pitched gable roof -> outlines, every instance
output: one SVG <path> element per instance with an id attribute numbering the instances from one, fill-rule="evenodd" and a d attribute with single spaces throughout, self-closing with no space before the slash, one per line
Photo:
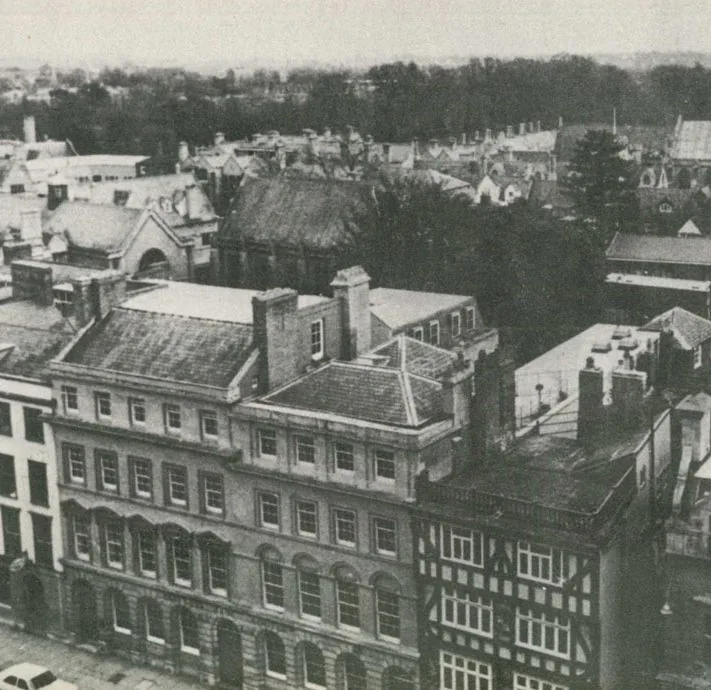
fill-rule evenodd
<path id="1" fill-rule="evenodd" d="M 670 154 L 673 159 L 711 160 L 711 121 L 683 121 L 675 135 L 675 139 Z"/>
<path id="2" fill-rule="evenodd" d="M 248 179 L 241 187 L 228 216 L 223 224 L 219 234 L 221 243 L 230 243 L 248 241 L 307 247 L 317 249 L 327 249 L 341 245 L 350 240 L 350 234 L 346 228 L 348 221 L 353 220 L 353 212 L 363 204 L 363 195 L 369 187 L 363 184 L 330 180 L 294 179 L 281 177 L 274 179 Z"/>
<path id="3" fill-rule="evenodd" d="M 398 369 L 349 363 L 332 362 L 298 379 L 264 398 L 264 402 L 268 402 L 301 409 L 333 414 L 376 423 L 407 427 L 418 427 L 435 420 L 440 414 L 440 398 L 441 384 L 429 379 L 413 375 Z"/>
<path id="4" fill-rule="evenodd" d="M 648 330 L 662 330 L 671 331 L 680 347 L 684 349 L 691 349 L 711 339 L 711 322 L 680 307 L 675 307 L 652 319 L 644 328 Z"/>
<path id="5" fill-rule="evenodd" d="M 106 370 L 179 382 L 223 388 L 227 388 L 252 353 L 252 327 L 241 324 L 155 313 L 116 307 L 103 319 L 84 334 L 64 357 L 65 362 Z"/>
<path id="6" fill-rule="evenodd" d="M 369 294 L 371 313 L 393 331 L 411 324 L 423 321 L 441 312 L 461 308 L 473 298 L 466 296 L 386 288 L 371 289 Z"/>
<path id="7" fill-rule="evenodd" d="M 417 340 L 401 334 L 373 350 L 365 358 L 374 358 L 382 360 L 377 363 L 381 366 L 402 370 L 409 373 L 428 378 L 437 379 L 452 370 L 457 357 L 456 353 Z"/>
<path id="8" fill-rule="evenodd" d="M 611 260 L 634 261 L 696 265 L 711 265 L 711 238 L 705 237 L 668 237 L 617 233 L 606 251 L 606 259 Z"/>

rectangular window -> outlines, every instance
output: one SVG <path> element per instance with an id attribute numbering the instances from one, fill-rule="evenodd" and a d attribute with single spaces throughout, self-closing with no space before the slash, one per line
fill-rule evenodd
<path id="1" fill-rule="evenodd" d="M 201 431 L 203 439 L 216 439 L 218 436 L 218 425 L 216 412 L 207 410 L 200 411 L 201 427 Z"/>
<path id="2" fill-rule="evenodd" d="M 395 463 L 394 454 L 392 451 L 381 449 L 376 449 L 374 455 L 374 474 L 377 479 L 392 482 L 395 480 Z"/>
<path id="3" fill-rule="evenodd" d="M 483 562 L 482 536 L 480 533 L 447 525 L 441 525 L 441 533 L 440 554 L 443 559 L 468 564 L 482 566 Z"/>
<path id="4" fill-rule="evenodd" d="M 113 629 L 117 632 L 124 634 L 131 634 L 131 627 L 130 612 L 128 600 L 124 595 L 115 592 L 111 597 L 112 615 Z"/>
<path id="5" fill-rule="evenodd" d="M 461 333 L 461 317 L 459 312 L 452 312 L 450 315 L 451 327 L 451 331 L 452 337 L 458 337 Z"/>
<path id="6" fill-rule="evenodd" d="M 514 673 L 514 690 L 569 690 L 568 686 L 564 686 L 527 675 L 519 673 Z"/>
<path id="7" fill-rule="evenodd" d="M 130 424 L 141 426 L 145 424 L 146 420 L 146 408 L 145 399 L 132 397 L 128 400 Z"/>
<path id="8" fill-rule="evenodd" d="M 124 548 L 123 527 L 122 523 L 110 521 L 106 523 L 104 528 L 105 550 L 105 559 L 108 566 L 115 569 L 123 569 L 124 565 Z"/>
<path id="9" fill-rule="evenodd" d="M 324 352 L 324 319 L 319 319 L 312 322 L 310 327 L 311 349 L 311 356 L 313 360 L 318 360 L 323 358 Z"/>
<path id="10" fill-rule="evenodd" d="M 352 445 L 343 443 L 336 443 L 334 448 L 335 460 L 335 467 L 336 471 L 353 473 L 354 471 L 354 451 Z"/>
<path id="11" fill-rule="evenodd" d="M 298 570 L 298 580 L 300 607 L 301 614 L 307 617 L 320 619 L 322 614 L 321 609 L 320 577 L 318 573 L 302 570 Z"/>
<path id="12" fill-rule="evenodd" d="M 192 569 L 191 546 L 189 540 L 181 536 L 171 538 L 172 573 L 174 584 L 185 587 L 192 587 Z"/>
<path id="13" fill-rule="evenodd" d="M 224 494 L 223 479 L 220 475 L 209 473 L 201 473 L 204 510 L 208 513 L 218 515 L 222 515 L 224 511 Z"/>
<path id="14" fill-rule="evenodd" d="M 422 326 L 419 326 L 412 329 L 412 337 L 416 340 L 420 341 L 424 341 L 424 330 Z"/>
<path id="15" fill-rule="evenodd" d="M 343 509 L 334 509 L 333 513 L 335 542 L 340 545 L 352 547 L 356 547 L 356 515 L 354 511 Z"/>
<path id="16" fill-rule="evenodd" d="M 694 347 L 693 351 L 694 361 L 694 368 L 700 368 L 703 363 L 703 354 L 702 347 L 703 346 L 699 345 Z"/>
<path id="17" fill-rule="evenodd" d="M 166 404 L 164 408 L 165 424 L 167 432 L 176 433 L 181 431 L 182 426 L 180 406 L 175 404 Z"/>
<path id="18" fill-rule="evenodd" d="M 132 493 L 134 497 L 145 499 L 151 499 L 153 495 L 153 482 L 151 461 L 147 459 L 134 457 L 129 457 L 129 465 L 132 475 L 131 479 Z"/>
<path id="19" fill-rule="evenodd" d="M 11 557 L 19 556 L 22 552 L 22 547 L 20 527 L 20 511 L 3 505 L 0 509 L 0 514 L 2 518 L 3 537 L 4 545 L 4 556 Z"/>
<path id="20" fill-rule="evenodd" d="M 64 385 L 61 388 L 61 395 L 64 412 L 66 414 L 74 413 L 78 411 L 78 392 L 76 387 Z"/>
<path id="21" fill-rule="evenodd" d="M 315 446 L 313 437 L 305 436 L 298 436 L 295 438 L 296 458 L 298 463 L 302 463 L 312 465 L 315 463 Z"/>
<path id="22" fill-rule="evenodd" d="M 110 419 L 112 414 L 111 401 L 111 397 L 109 393 L 105 392 L 96 392 L 95 396 L 96 414 L 98 419 Z"/>
<path id="23" fill-rule="evenodd" d="M 74 552 L 74 556 L 81 560 L 89 561 L 91 557 L 91 546 L 90 521 L 87 514 L 75 514 L 72 519 L 73 540 Z"/>
<path id="24" fill-rule="evenodd" d="M 97 465 L 98 477 L 98 488 L 103 491 L 117 493 L 119 488 L 118 461 L 117 456 L 112 452 L 100 450 L 96 450 L 95 455 Z"/>
<path id="25" fill-rule="evenodd" d="M 377 635 L 390 640 L 399 641 L 401 633 L 400 628 L 400 616 L 399 597 L 398 593 L 379 589 L 376 593 Z"/>
<path id="26" fill-rule="evenodd" d="M 138 556 L 138 567 L 140 575 L 152 578 L 157 578 L 157 552 L 155 535 L 152 530 L 142 529 L 136 532 L 136 549 Z"/>
<path id="27" fill-rule="evenodd" d="M 208 588 L 211 594 L 226 597 L 227 595 L 228 570 L 227 553 L 224 547 L 211 546 L 207 551 Z"/>
<path id="28" fill-rule="evenodd" d="M 276 633 L 268 632 L 264 639 L 265 650 L 266 672 L 267 676 L 284 680 L 286 679 L 286 657 L 284 644 Z"/>
<path id="29" fill-rule="evenodd" d="M 259 456 L 276 457 L 277 451 L 276 432 L 272 430 L 260 429 L 258 432 L 258 452 Z"/>
<path id="30" fill-rule="evenodd" d="M 564 555 L 561 550 L 520 541 L 518 545 L 518 573 L 521 577 L 546 583 L 560 584 L 561 580 Z"/>
<path id="31" fill-rule="evenodd" d="M 317 534 L 317 507 L 314 502 L 306 501 L 296 501 L 296 522 L 297 532 L 300 536 L 304 536 L 310 538 L 316 538 Z"/>
<path id="32" fill-rule="evenodd" d="M 395 520 L 383 518 L 373 518 L 373 526 L 374 550 L 379 554 L 392 556 L 396 555 L 397 547 L 397 532 Z"/>
<path id="33" fill-rule="evenodd" d="M 86 471 L 84 449 L 83 447 L 64 443 L 63 448 L 66 480 L 70 483 L 81 485 L 86 485 Z"/>
<path id="34" fill-rule="evenodd" d="M 28 463 L 28 474 L 30 493 L 30 502 L 35 505 L 45 506 L 49 506 L 47 474 L 47 467 L 45 463 L 29 460 Z"/>
<path id="35" fill-rule="evenodd" d="M 259 513 L 260 526 L 270 529 L 277 530 L 280 528 L 279 515 L 279 496 L 269 493 L 262 493 L 258 495 Z"/>
<path id="36" fill-rule="evenodd" d="M 164 645 L 165 637 L 162 614 L 160 607 L 153 602 L 144 606 L 145 615 L 146 637 L 149 641 Z"/>
<path id="37" fill-rule="evenodd" d="M 447 625 L 459 629 L 477 633 L 487 637 L 493 637 L 492 622 L 493 610 L 491 602 L 485 601 L 482 597 L 474 596 L 467 592 L 448 586 L 444 591 L 441 598 L 442 610 L 442 622 Z"/>
<path id="38" fill-rule="evenodd" d="M 25 439 L 32 442 L 44 444 L 44 430 L 43 421 L 41 420 L 42 410 L 38 408 L 23 407 L 25 431 Z"/>
<path id="39" fill-rule="evenodd" d="M 359 603 L 359 589 L 356 583 L 338 580 L 336 589 L 337 591 L 337 602 L 338 624 L 344 626 L 357 629 L 360 629 Z"/>
<path id="40" fill-rule="evenodd" d="M 181 651 L 196 656 L 200 654 L 199 645 L 199 630 L 196 618 L 189 609 L 181 608 L 179 617 L 180 641 Z"/>
<path id="41" fill-rule="evenodd" d="M 440 649 L 440 690 L 493 690 L 493 675 L 492 666 L 469 658 L 451 654 Z"/>
<path id="42" fill-rule="evenodd" d="M 429 338 L 429 342 L 434 345 L 439 345 L 440 339 L 440 325 L 438 320 L 434 320 L 429 323 L 428 332 Z"/>
<path id="43" fill-rule="evenodd" d="M 266 607 L 283 610 L 284 606 L 284 595 L 283 572 L 281 564 L 272 561 L 264 560 L 262 563 L 263 587 L 263 600 Z"/>
<path id="44" fill-rule="evenodd" d="M 0 435 L 12 437 L 12 430 L 11 407 L 9 403 L 5 402 L 0 402 Z"/>
<path id="45" fill-rule="evenodd" d="M 0 496 L 17 499 L 17 489 L 15 468 L 14 457 L 0 453 Z"/>
<path id="46" fill-rule="evenodd" d="M 475 309 L 472 307 L 467 307 L 465 313 L 465 328 L 469 331 L 474 330 L 475 326 Z"/>
<path id="47" fill-rule="evenodd" d="M 562 617 L 551 615 L 550 617 L 543 613 L 518 609 L 516 613 L 516 643 L 523 647 L 536 650 L 563 658 L 570 658 L 570 623 Z"/>
<path id="48" fill-rule="evenodd" d="M 166 503 L 173 506 L 186 507 L 188 499 L 187 490 L 187 472 L 184 467 L 174 466 L 168 466 L 166 469 Z"/>

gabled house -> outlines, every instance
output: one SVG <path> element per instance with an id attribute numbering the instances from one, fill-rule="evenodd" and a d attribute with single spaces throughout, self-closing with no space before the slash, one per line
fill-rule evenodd
<path id="1" fill-rule="evenodd" d="M 709 168 L 711 168 L 711 121 L 685 121 L 680 114 L 673 135 L 673 140 L 669 156 L 671 161 L 673 171 L 672 176 L 674 186 L 684 189 L 703 187 L 711 183 L 709 175 Z"/>

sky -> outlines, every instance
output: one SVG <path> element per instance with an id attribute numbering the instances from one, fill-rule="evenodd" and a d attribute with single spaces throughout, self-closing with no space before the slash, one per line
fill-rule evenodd
<path id="1" fill-rule="evenodd" d="M 0 0 L 0 14 L 3 26 L 2 62 L 37 60 L 57 65 L 83 62 L 113 64 L 129 60 L 139 64 L 191 64 L 215 62 L 230 66 L 258 63 L 291 66 L 307 63 L 369 64 L 407 57 L 436 60 L 477 56 L 543 56 L 561 53 L 592 54 L 687 51 L 711 52 L 711 1 L 699 0 L 191 0 Z"/>

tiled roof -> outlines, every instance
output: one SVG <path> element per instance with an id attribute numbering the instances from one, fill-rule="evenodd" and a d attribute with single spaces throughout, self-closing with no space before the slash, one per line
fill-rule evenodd
<path id="1" fill-rule="evenodd" d="M 680 307 L 675 307 L 659 315 L 646 324 L 645 329 L 654 330 L 660 329 L 670 330 L 681 347 L 685 349 L 691 349 L 702 343 L 711 339 L 711 322 Z"/>
<path id="2" fill-rule="evenodd" d="M 711 160 L 711 121 L 684 121 L 676 135 L 670 155 L 674 159 Z"/>
<path id="3" fill-rule="evenodd" d="M 131 209 L 109 205 L 65 201 L 54 211 L 47 225 L 49 231 L 66 237 L 70 246 L 92 249 L 108 252 L 118 251 L 136 227 L 143 211 L 139 209 Z"/>
<path id="4" fill-rule="evenodd" d="M 685 238 L 629 234 L 617 233 L 606 251 L 607 260 L 635 261 L 655 263 L 666 263 L 696 265 L 711 265 L 711 238 L 705 237 L 691 237 Z"/>
<path id="5" fill-rule="evenodd" d="M 391 330 L 396 330 L 405 326 L 423 321 L 441 312 L 463 307 L 466 302 L 471 301 L 471 297 L 455 295 L 386 288 L 375 288 L 370 291 L 370 303 L 371 313 L 379 319 Z"/>
<path id="6" fill-rule="evenodd" d="M 65 357 L 64 362 L 129 374 L 148 376 L 165 380 L 224 388 L 228 387 L 252 351 L 252 328 L 241 324 L 138 311 L 121 307 L 114 309 L 79 340 Z"/>
<path id="7" fill-rule="evenodd" d="M 421 376 L 436 379 L 451 370 L 457 357 L 453 352 L 414 339 L 403 335 L 399 335 L 375 349 L 369 354 L 388 359 L 378 365 L 403 370 Z"/>
<path id="8" fill-rule="evenodd" d="M 353 182 L 340 182 L 328 180 L 292 179 L 283 178 L 269 179 L 250 179 L 240 189 L 235 202 L 220 231 L 220 240 L 228 242 L 252 241 L 301 246 L 317 249 L 327 249 L 341 245 L 350 240 L 350 234 L 346 229 L 347 222 L 353 219 L 353 211 L 361 206 L 367 186 Z"/>
<path id="9" fill-rule="evenodd" d="M 59 354 L 61 350 L 74 337 L 75 332 L 54 306 L 40 306 L 28 300 L 10 302 L 0 305 L 0 372 L 18 376 L 33 378 L 41 378 L 48 362 Z"/>
<path id="10" fill-rule="evenodd" d="M 333 362 L 311 372 L 266 397 L 264 401 L 296 408 L 332 414 L 378 423 L 399 426 L 418 427 L 438 417 L 440 413 L 440 397 L 441 385 L 434 381 L 392 368 L 348 363 Z"/>

